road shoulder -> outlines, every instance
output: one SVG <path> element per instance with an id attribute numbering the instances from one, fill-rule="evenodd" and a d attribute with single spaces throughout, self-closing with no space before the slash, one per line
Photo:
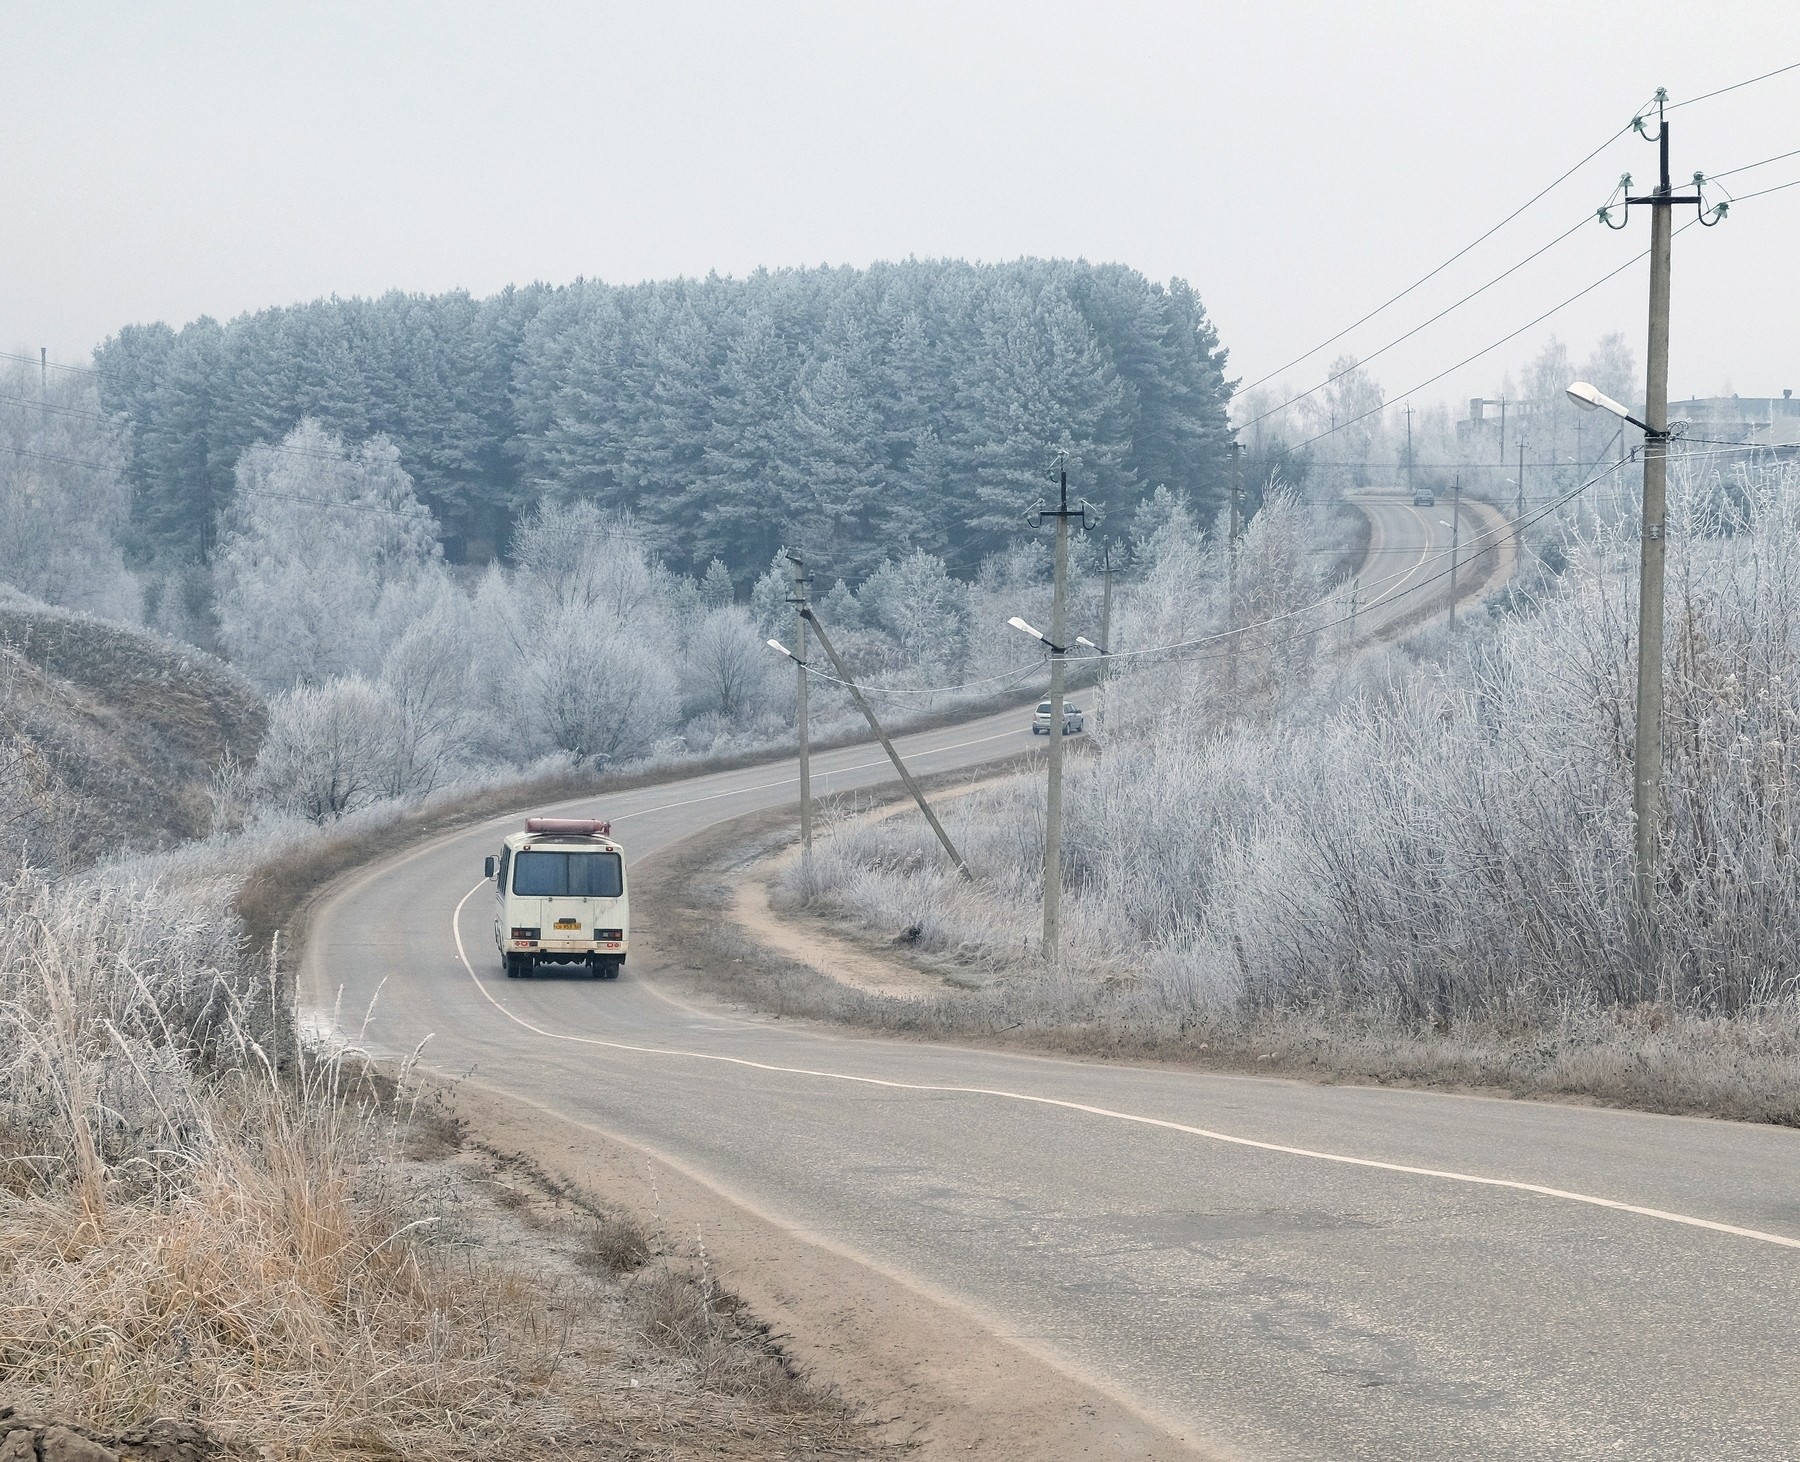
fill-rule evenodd
<path id="1" fill-rule="evenodd" d="M 658 1155 L 526 1100 L 471 1081 L 458 1086 L 452 1098 L 469 1140 L 616 1203 L 674 1247 L 701 1252 L 722 1283 L 743 1300 L 810 1380 L 857 1398 L 885 1441 L 906 1443 L 919 1460 L 1028 1457 L 1040 1462 L 1075 1462 L 1079 1459 L 1194 1459 L 1217 1457 L 1160 1428 L 1114 1397 L 1063 1372 L 965 1309 L 812 1237 L 791 1230 Z"/>

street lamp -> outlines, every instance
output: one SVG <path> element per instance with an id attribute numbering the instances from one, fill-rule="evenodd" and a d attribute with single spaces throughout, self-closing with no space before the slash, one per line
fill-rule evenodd
<path id="1" fill-rule="evenodd" d="M 1077 635 L 1076 643 L 1093 650 L 1103 656 L 1110 655 L 1110 651 L 1103 646 L 1097 644 L 1086 637 Z"/>
<path id="2" fill-rule="evenodd" d="M 1573 403 L 1585 411 L 1600 409 L 1638 428 L 1651 437 L 1666 437 L 1669 433 L 1657 430 L 1630 413 L 1624 406 L 1601 392 L 1588 382 L 1578 381 L 1566 388 L 1566 394 Z"/>
<path id="3" fill-rule="evenodd" d="M 795 654 L 779 641 L 770 637 L 766 642 L 767 646 L 786 658 L 793 660 L 796 664 L 804 666 L 804 662 Z"/>
<path id="4" fill-rule="evenodd" d="M 1066 647 L 1056 645 L 1045 635 L 1018 616 L 1014 616 L 1007 621 L 1008 625 L 1043 643 L 1054 654 L 1059 656 L 1066 653 Z"/>

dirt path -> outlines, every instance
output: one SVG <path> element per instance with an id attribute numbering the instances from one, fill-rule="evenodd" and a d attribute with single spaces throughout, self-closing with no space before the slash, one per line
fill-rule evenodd
<path id="1" fill-rule="evenodd" d="M 816 916 L 774 909 L 772 899 L 775 881 L 801 857 L 798 842 L 743 869 L 728 910 L 731 920 L 753 944 L 854 989 L 881 996 L 911 998 L 944 993 L 954 988 L 941 976 L 854 938 L 835 934 Z M 848 820 L 870 824 L 913 813 L 913 804 L 904 794 L 896 794 Z M 935 789 L 929 795 L 934 808 L 1004 780 L 997 776 Z"/>

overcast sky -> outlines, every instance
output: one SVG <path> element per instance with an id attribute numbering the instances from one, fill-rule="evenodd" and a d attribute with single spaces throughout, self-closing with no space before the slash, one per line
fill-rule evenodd
<path id="1" fill-rule="evenodd" d="M 1791 0 L 1662 4 L 1514 0 L 1507 4 L 856 4 L 196 4 L 7 0 L 0 71 L 8 119 L 0 160 L 0 344 L 75 360 L 125 322 L 217 316 L 318 297 L 601 277 L 610 282 L 907 257 L 1080 256 L 1189 280 L 1200 292 L 1244 381 L 1276 370 L 1444 260 L 1623 127 L 1660 84 L 1676 103 L 1800 60 L 1800 11 Z M 1800 390 L 1799 187 L 1743 203 L 1722 226 L 1676 239 L 1672 395 Z M 1635 211 L 1626 232 L 1590 224 L 1517 275 L 1371 365 L 1391 398 L 1508 333 L 1648 246 L 1648 214 Z M 1653 181 L 1656 148 L 1626 135 L 1470 257 L 1340 344 L 1364 356 L 1592 214 L 1624 170 Z M 1800 148 L 1800 69 L 1673 113 L 1674 174 L 1716 173 Z M 1490 392 L 1555 330 L 1579 355 L 1606 329 L 1624 329 L 1641 364 L 1647 266 L 1643 263 L 1414 401 Z M 1727 180 L 1739 194 L 1800 178 L 1800 155 Z M 1284 372 L 1295 387 L 1317 383 L 1326 355 Z"/>

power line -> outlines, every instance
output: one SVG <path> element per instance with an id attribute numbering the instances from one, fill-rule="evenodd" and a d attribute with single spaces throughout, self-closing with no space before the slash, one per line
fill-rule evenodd
<path id="1" fill-rule="evenodd" d="M 1460 361 L 1374 407 L 1281 451 L 1281 455 L 1288 455 L 1382 412 L 1516 338 L 1601 286 L 1648 256 L 1649 250 L 1645 249 L 1582 289 L 1506 335 L 1494 341 Z M 1696 218 L 1674 231 L 1678 234 L 1697 223 Z"/>
<path id="2" fill-rule="evenodd" d="M 1794 150 L 1773 156 L 1754 163 L 1744 165 L 1718 173 L 1704 174 L 1702 178 L 1703 183 L 1712 183 L 1720 179 L 1765 166 L 1771 163 L 1800 155 L 1800 150 Z"/>
<path id="3" fill-rule="evenodd" d="M 66 406 L 37 399 L 0 394 L 0 402 L 23 406 L 39 411 L 94 421 L 101 424 L 116 425 L 122 413 L 112 415 Z"/>
<path id="4" fill-rule="evenodd" d="M 59 465 L 78 467 L 98 472 L 111 473 L 122 471 L 121 467 L 83 461 L 58 454 L 42 452 L 6 444 L 0 444 L 0 450 L 15 455 L 53 463 Z"/>
<path id="5" fill-rule="evenodd" d="M 1608 273 L 1525 324 L 1460 361 L 1374 407 L 1290 447 L 1281 447 L 1279 455 L 1289 455 L 1350 426 L 1386 411 L 1390 407 L 1444 378 L 1514 339 L 1606 283 L 1628 268 L 1647 257 L 1650 251 L 1645 249 Z M 1789 182 L 1747 194 L 1734 201 L 1741 202 L 1800 185 L 1800 178 Z M 1703 220 L 1697 216 L 1673 231 L 1679 235 Z"/>
<path id="6" fill-rule="evenodd" d="M 1409 295 L 1459 260 L 1533 206 L 1632 129 L 1636 123 L 1635 119 L 1610 136 L 1596 148 L 1496 224 L 1419 279 L 1361 318 L 1276 370 L 1233 392 L 1233 399 L 1269 381 L 1333 344 Z"/>
<path id="7" fill-rule="evenodd" d="M 1795 62 L 1737 83 L 1680 102 L 1668 103 L 1664 110 L 1673 110 L 1717 97 L 1760 82 L 1796 69 L 1800 69 L 1800 62 Z"/>
<path id="8" fill-rule="evenodd" d="M 95 366 L 67 365 L 48 361 L 41 358 L 0 351 L 0 359 L 13 361 L 36 367 L 67 372 L 100 375 L 110 375 L 115 373 Z"/>
<path id="9" fill-rule="evenodd" d="M 1766 188 L 1750 193 L 1741 195 L 1733 199 L 1733 203 L 1739 203 L 1797 186 L 1800 186 L 1800 178 Z"/>
<path id="10" fill-rule="evenodd" d="M 1564 232 L 1526 257 L 1410 330 L 1383 345 L 1343 371 L 1331 376 L 1324 382 L 1241 424 L 1237 430 L 1244 430 L 1285 411 L 1299 402 L 1334 384 L 1444 318 L 1512 275 L 1579 231 L 1591 221 L 1591 215 L 1585 215 Z"/>

